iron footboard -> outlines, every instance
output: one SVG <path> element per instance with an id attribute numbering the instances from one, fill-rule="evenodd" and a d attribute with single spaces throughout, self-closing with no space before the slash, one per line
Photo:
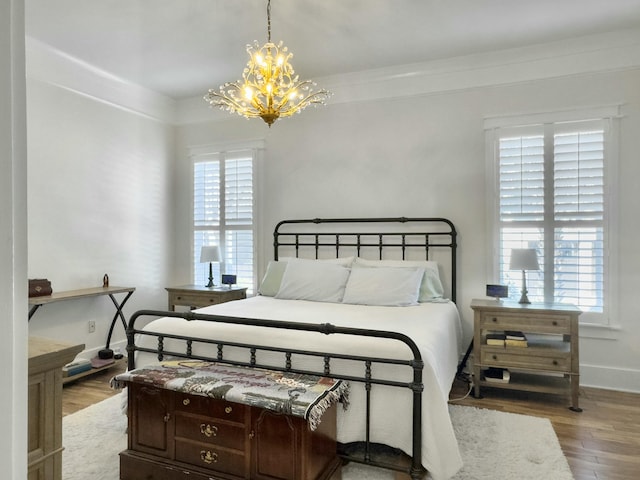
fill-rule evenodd
<path id="1" fill-rule="evenodd" d="M 408 473 L 415 480 L 422 479 L 426 472 L 421 463 L 422 441 L 422 422 L 423 362 L 418 346 L 407 336 L 397 332 L 341 327 L 327 323 L 315 324 L 210 315 L 190 312 L 170 312 L 154 310 L 139 310 L 131 316 L 127 330 L 128 370 L 135 369 L 136 352 L 154 353 L 159 361 L 169 358 L 181 358 L 215 362 L 248 367 L 263 368 L 278 371 L 329 377 L 364 384 L 366 399 L 366 430 L 364 442 L 364 452 L 357 455 L 342 450 L 339 455 L 346 461 L 352 461 Z M 253 344 L 154 332 L 136 328 L 136 323 L 140 317 L 177 317 L 190 321 L 195 320 L 311 332 L 327 335 L 340 335 L 385 338 L 402 342 L 411 350 L 412 359 L 386 358 L 272 346 L 257 345 Z M 383 461 L 372 454 L 372 444 L 370 440 L 371 414 L 371 391 L 373 385 L 382 385 L 411 390 L 413 399 L 412 424 L 412 453 L 409 467 Z M 412 369 L 411 381 L 406 382 L 376 376 L 374 365 L 397 365 L 399 369 Z M 362 374 L 349 374 L 332 370 L 332 362 L 337 360 L 360 366 Z M 321 358 L 322 369 L 295 368 L 293 357 L 298 358 Z M 264 363 L 260 361 L 260 352 L 282 354 L 282 364 Z M 226 347 L 232 348 L 234 353 L 246 351 L 247 358 L 243 360 L 232 360 L 224 356 Z M 143 336 L 156 337 L 154 349 L 135 343 Z M 211 347 L 212 355 L 194 354 L 194 346 Z M 166 348 L 166 340 L 177 341 L 183 348 Z"/>

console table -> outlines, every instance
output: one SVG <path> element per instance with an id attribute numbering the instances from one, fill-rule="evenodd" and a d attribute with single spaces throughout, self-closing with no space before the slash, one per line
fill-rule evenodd
<path id="1" fill-rule="evenodd" d="M 33 297 L 29 297 L 29 305 L 31 306 L 28 317 L 29 321 L 39 307 L 46 304 L 70 300 L 87 298 L 108 295 L 116 308 L 116 312 L 111 323 L 107 339 L 105 348 L 109 349 L 112 333 L 119 317 L 126 332 L 127 324 L 122 309 L 135 290 L 135 287 L 97 287 L 66 291 L 56 292 L 46 296 Z M 114 296 L 114 295 L 122 293 L 126 294 L 123 300 L 119 302 Z"/>

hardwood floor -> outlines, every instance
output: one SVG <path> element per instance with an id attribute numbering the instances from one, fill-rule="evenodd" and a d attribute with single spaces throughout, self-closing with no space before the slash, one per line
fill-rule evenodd
<path id="1" fill-rule="evenodd" d="M 461 400 L 454 400 L 466 395 L 468 388 L 466 383 L 456 379 L 450 397 L 452 403 L 547 418 L 551 421 L 576 480 L 628 480 L 640 477 L 640 394 L 623 393 L 591 388 L 580 388 L 580 402 L 583 412 L 578 413 L 568 410 L 568 399 L 557 396 L 491 389 L 482 389 L 483 398 L 475 399 L 471 395 Z M 109 387 L 109 380 L 127 366 L 121 361 L 116 367 L 68 384 L 63 388 L 63 415 L 67 415 L 119 393 Z"/>
<path id="2" fill-rule="evenodd" d="M 126 361 L 120 360 L 111 368 L 69 383 L 64 385 L 63 390 L 62 412 L 63 416 L 74 413 L 88 406 L 101 401 L 111 396 L 119 394 L 119 390 L 110 389 L 109 382 L 112 377 L 126 370 Z"/>

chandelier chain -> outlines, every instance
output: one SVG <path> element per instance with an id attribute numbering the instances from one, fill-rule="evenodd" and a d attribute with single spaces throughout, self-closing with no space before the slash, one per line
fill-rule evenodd
<path id="1" fill-rule="evenodd" d="M 267 17 L 268 37 L 268 41 L 270 44 L 271 40 L 271 0 L 268 0 L 267 7 Z"/>

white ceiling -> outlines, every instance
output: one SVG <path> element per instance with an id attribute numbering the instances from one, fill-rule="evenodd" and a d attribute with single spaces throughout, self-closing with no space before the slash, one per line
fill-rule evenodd
<path id="1" fill-rule="evenodd" d="M 640 28 L 640 0 L 272 0 L 272 41 L 282 40 L 294 54 L 292 64 L 301 78 L 316 78 L 334 75 L 543 43 L 630 28 Z M 239 78 L 248 58 L 244 47 L 255 40 L 264 43 L 267 37 L 266 0 L 26 0 L 26 35 L 114 75 L 176 99 L 202 95 L 207 89 Z"/>

